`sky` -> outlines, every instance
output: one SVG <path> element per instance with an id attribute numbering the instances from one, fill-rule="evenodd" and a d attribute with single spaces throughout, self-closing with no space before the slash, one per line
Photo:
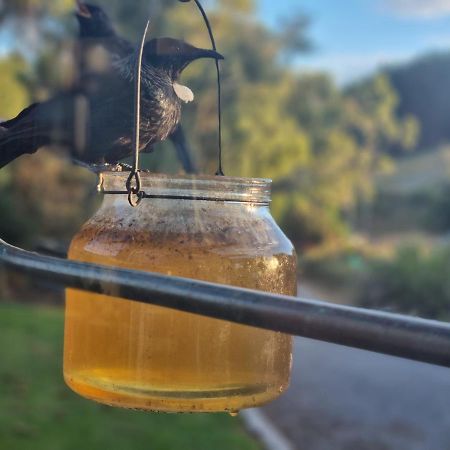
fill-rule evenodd
<path id="1" fill-rule="evenodd" d="M 259 0 L 260 16 L 272 26 L 277 26 L 279 17 L 288 16 L 291 11 L 304 11 L 312 20 L 309 34 L 316 48 L 311 54 L 302 56 L 298 63 L 303 70 L 326 70 L 332 73 L 339 83 L 343 84 L 368 74 L 383 65 L 407 61 L 418 55 L 434 50 L 450 49 L 450 0 L 276 0 Z"/>

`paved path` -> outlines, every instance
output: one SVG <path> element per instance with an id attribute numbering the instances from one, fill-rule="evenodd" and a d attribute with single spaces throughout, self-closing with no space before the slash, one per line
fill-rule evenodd
<path id="1" fill-rule="evenodd" d="M 294 445 L 297 450 L 450 450 L 450 369 L 443 368 L 305 339 L 297 338 L 295 342 L 294 365 L 291 387 L 283 397 L 262 410 Z M 302 292 L 305 297 L 309 294 Z"/>

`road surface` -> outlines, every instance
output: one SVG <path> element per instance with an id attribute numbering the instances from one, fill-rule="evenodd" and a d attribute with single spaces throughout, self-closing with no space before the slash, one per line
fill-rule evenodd
<path id="1" fill-rule="evenodd" d="M 294 363 L 291 387 L 280 399 L 265 407 L 263 411 L 294 445 L 297 450 L 450 450 L 450 369 L 429 365 L 296 337 L 294 352 Z M 309 293 L 301 292 L 305 297 Z"/>

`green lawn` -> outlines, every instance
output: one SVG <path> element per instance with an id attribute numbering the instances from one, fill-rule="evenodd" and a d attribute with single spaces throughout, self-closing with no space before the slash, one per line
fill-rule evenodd
<path id="1" fill-rule="evenodd" d="M 256 450 L 260 448 L 244 431 L 239 420 L 222 414 L 171 415 L 139 412 L 115 409 L 84 400 L 73 393 L 65 386 L 62 375 L 63 312 L 53 308 L 0 305 L 0 449 L 17 450 L 64 450 L 97 449 L 128 450 L 176 450 Z"/>

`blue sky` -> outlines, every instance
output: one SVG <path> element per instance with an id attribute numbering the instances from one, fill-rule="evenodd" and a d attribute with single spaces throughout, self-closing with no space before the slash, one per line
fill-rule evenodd
<path id="1" fill-rule="evenodd" d="M 301 68 L 307 70 L 324 69 L 330 71 L 341 84 L 368 73 L 380 65 L 409 60 L 419 54 L 435 49 L 450 49 L 450 0 L 276 0 L 259 0 L 261 16 L 275 27 L 278 17 L 288 15 L 290 11 L 300 10 L 306 12 L 312 19 L 310 34 L 316 46 L 315 51 L 310 55 L 302 57 L 299 63 Z"/>

